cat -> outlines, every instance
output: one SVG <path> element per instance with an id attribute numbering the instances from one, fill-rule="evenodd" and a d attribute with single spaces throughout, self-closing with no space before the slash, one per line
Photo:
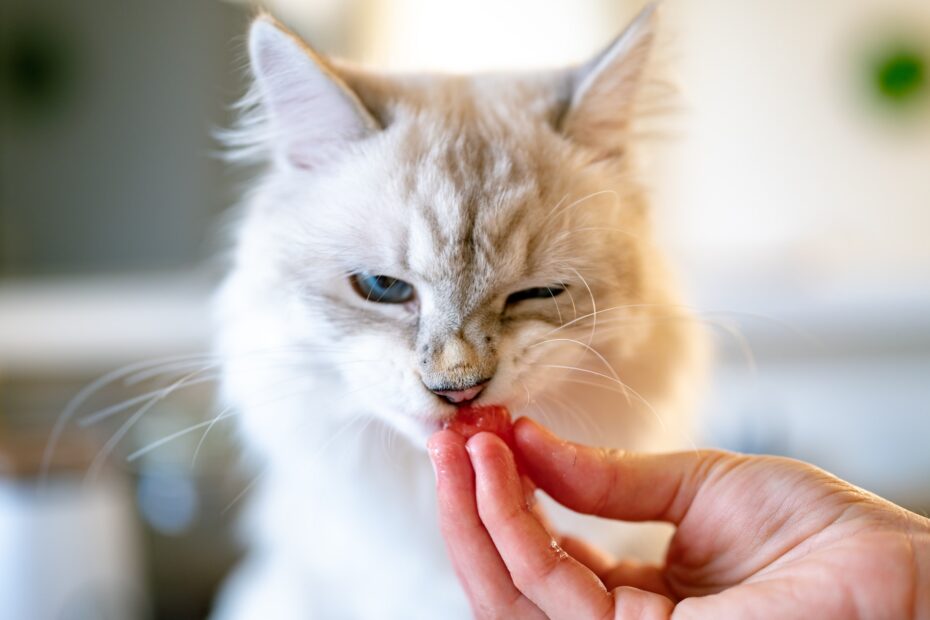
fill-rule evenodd
<path id="1" fill-rule="evenodd" d="M 687 446 L 689 419 L 702 368 L 702 334 L 680 305 L 675 285 L 652 238 L 648 201 L 638 177 L 631 148 L 637 101 L 655 36 L 655 12 L 649 7 L 602 53 L 582 66 L 549 71 L 461 76 L 378 73 L 320 55 L 268 15 L 258 16 L 250 27 L 248 47 L 255 86 L 251 109 L 233 141 L 240 154 L 266 162 L 239 221 L 231 271 L 217 295 L 217 347 L 224 359 L 222 393 L 237 410 L 239 435 L 254 475 L 241 525 L 248 553 L 222 589 L 213 616 L 220 620 L 311 618 L 453 618 L 471 615 L 437 529 L 433 474 L 425 451 L 426 439 L 463 404 L 503 404 L 516 416 L 532 416 L 569 437 L 611 447 L 660 450 Z M 615 550 L 656 556 L 663 536 L 572 516 L 549 503 L 555 523 Z"/>

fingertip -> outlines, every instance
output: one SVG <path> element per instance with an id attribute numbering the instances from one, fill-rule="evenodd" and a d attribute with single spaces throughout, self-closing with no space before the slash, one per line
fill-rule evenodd
<path id="1" fill-rule="evenodd" d="M 514 426 L 514 444 L 515 450 L 524 465 L 528 466 L 532 475 L 539 475 L 551 469 L 569 467 L 573 465 L 577 457 L 577 447 L 556 435 L 546 427 L 533 420 L 522 418 Z"/>
<path id="2" fill-rule="evenodd" d="M 465 446 L 477 478 L 481 480 L 496 480 L 498 485 L 503 480 L 512 480 L 519 488 L 520 482 L 516 467 L 515 457 L 506 443 L 494 433 L 482 432 L 475 435 L 468 440 Z"/>
<path id="3" fill-rule="evenodd" d="M 545 443 L 562 443 L 562 440 L 546 427 L 536 421 L 529 418 L 524 417 L 517 420 L 513 426 L 514 436 L 516 443 L 528 447 L 534 444 Z"/>
<path id="4" fill-rule="evenodd" d="M 430 436 L 428 440 L 427 446 L 430 453 L 443 450 L 449 446 L 458 445 L 465 445 L 465 440 L 461 435 L 450 430 L 444 429 L 437 432 Z"/>
<path id="5" fill-rule="evenodd" d="M 467 440 L 465 447 L 469 454 L 473 456 L 480 454 L 483 455 L 498 453 L 503 450 L 509 453 L 510 450 L 505 442 L 495 434 L 490 432 L 479 432 Z"/>
<path id="6" fill-rule="evenodd" d="M 465 451 L 465 440 L 461 435 L 447 430 L 443 430 L 436 433 L 429 438 L 427 445 L 427 451 L 437 477 L 443 472 L 447 471 L 461 461 L 468 461 L 468 457 Z"/>

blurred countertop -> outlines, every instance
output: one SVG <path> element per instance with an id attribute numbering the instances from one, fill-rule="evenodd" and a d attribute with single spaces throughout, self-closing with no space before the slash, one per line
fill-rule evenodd
<path id="1" fill-rule="evenodd" d="M 217 281 L 217 277 L 198 271 L 181 273 L 157 273 L 0 280 L 0 376 L 91 376 L 132 361 L 205 351 L 209 347 L 211 296 Z"/>

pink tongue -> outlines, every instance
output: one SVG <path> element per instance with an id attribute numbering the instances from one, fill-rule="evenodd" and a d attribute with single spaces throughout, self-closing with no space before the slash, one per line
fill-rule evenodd
<path id="1" fill-rule="evenodd" d="M 484 388 L 484 384 L 480 384 L 463 390 L 457 390 L 437 391 L 434 393 L 445 397 L 453 403 L 458 403 L 470 401 L 477 397 Z"/>

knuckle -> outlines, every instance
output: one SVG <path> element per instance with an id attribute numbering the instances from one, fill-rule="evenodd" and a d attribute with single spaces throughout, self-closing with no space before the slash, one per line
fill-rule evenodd
<path id="1" fill-rule="evenodd" d="M 515 586 L 523 592 L 543 582 L 547 581 L 557 568 L 564 557 L 560 554 L 546 554 L 513 572 L 512 576 Z"/>

